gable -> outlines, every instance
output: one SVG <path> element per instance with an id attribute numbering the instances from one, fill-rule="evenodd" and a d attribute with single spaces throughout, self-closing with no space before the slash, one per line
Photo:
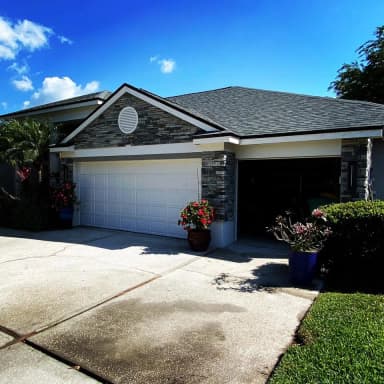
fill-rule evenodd
<path id="1" fill-rule="evenodd" d="M 112 103 L 100 114 L 80 131 L 73 139 L 76 148 L 96 148 L 131 145 L 133 146 L 140 145 L 146 145 L 178 143 L 192 141 L 194 136 L 206 132 L 200 128 L 153 105 L 143 100 L 128 93 L 124 93 Z M 132 133 L 124 133 L 120 130 L 118 122 L 120 113 L 125 107 L 131 107 L 136 111 L 138 118 L 137 128 Z"/>
<path id="2" fill-rule="evenodd" d="M 128 94 L 174 116 L 199 128 L 206 132 L 214 132 L 227 129 L 226 128 L 217 123 L 206 118 L 177 104 L 171 102 L 165 99 L 141 89 L 138 89 L 127 84 L 124 84 L 112 94 L 105 103 L 95 110 L 81 125 L 65 138 L 61 142 L 61 144 L 67 144 L 108 109 L 119 99 L 124 95 Z"/>

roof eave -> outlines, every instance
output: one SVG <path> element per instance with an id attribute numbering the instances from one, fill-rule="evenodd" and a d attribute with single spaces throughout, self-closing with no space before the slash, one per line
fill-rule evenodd
<path id="1" fill-rule="evenodd" d="M 230 143 L 243 145 L 272 143 L 302 141 L 310 141 L 336 139 L 361 138 L 383 138 L 383 126 L 369 126 L 365 127 L 350 127 L 343 129 L 334 129 L 300 132 L 290 132 L 283 134 L 279 133 L 275 134 L 247 135 L 240 136 L 227 132 L 209 133 L 202 135 L 195 136 L 194 143 L 199 144 L 206 144 L 227 142 Z"/>

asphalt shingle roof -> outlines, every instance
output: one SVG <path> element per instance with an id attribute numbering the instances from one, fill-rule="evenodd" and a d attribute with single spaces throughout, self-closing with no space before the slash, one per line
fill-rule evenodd
<path id="1" fill-rule="evenodd" d="M 242 87 L 229 87 L 220 89 L 165 98 L 170 101 L 206 117 L 214 121 L 240 136 L 254 136 L 273 135 L 342 130 L 384 126 L 384 105 L 367 102 L 338 99 L 326 97 L 310 96 L 281 92 L 260 90 Z"/>
<path id="2" fill-rule="evenodd" d="M 27 114 L 30 112 L 34 112 L 51 108 L 84 102 L 95 100 L 99 100 L 104 101 L 112 94 L 108 91 L 100 91 L 102 92 L 97 92 L 67 99 L 60 100 L 58 101 L 40 105 L 26 109 L 10 113 L 2 116 L 3 117 L 11 116 L 21 114 Z"/>

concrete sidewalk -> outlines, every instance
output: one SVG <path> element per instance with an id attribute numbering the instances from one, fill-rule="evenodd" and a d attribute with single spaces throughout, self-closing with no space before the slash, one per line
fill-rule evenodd
<path id="1" fill-rule="evenodd" d="M 0 326 L 28 340 L 29 346 L 19 342 L 0 350 L 0 365 L 6 369 L 0 372 L 0 383 L 28 383 L 37 365 L 31 364 L 26 366 L 22 356 L 31 352 L 42 354 L 37 374 L 52 374 L 50 383 L 61 382 L 59 371 L 51 366 L 51 358 L 41 353 L 46 351 L 55 358 L 54 362 L 76 377 L 68 380 L 94 380 L 60 362 L 80 367 L 106 382 L 129 383 L 264 383 L 279 357 L 291 342 L 296 328 L 317 294 L 315 290 L 298 289 L 290 286 L 284 248 L 277 248 L 271 253 L 271 246 L 251 247 L 235 246 L 202 256 L 188 252 L 186 241 L 115 231 L 76 228 L 68 231 L 56 231 L 33 234 L 6 231 L 0 232 L 0 287 L 2 294 L 0 298 Z M 0 346 L 10 342 L 9 335 L 0 339 Z"/>

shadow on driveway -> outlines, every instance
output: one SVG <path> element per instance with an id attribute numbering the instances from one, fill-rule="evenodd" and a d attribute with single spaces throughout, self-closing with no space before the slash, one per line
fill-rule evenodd
<path id="1" fill-rule="evenodd" d="M 121 250 L 130 247 L 142 247 L 141 254 L 148 254 L 169 253 L 167 254 L 190 253 L 186 239 L 181 239 L 123 231 L 88 227 L 75 227 L 70 229 L 54 230 L 48 230 L 39 232 L 35 232 L 5 228 L 0 228 L 0 237 L 2 236 L 61 243 L 72 244 L 87 245 L 108 250 Z"/>

